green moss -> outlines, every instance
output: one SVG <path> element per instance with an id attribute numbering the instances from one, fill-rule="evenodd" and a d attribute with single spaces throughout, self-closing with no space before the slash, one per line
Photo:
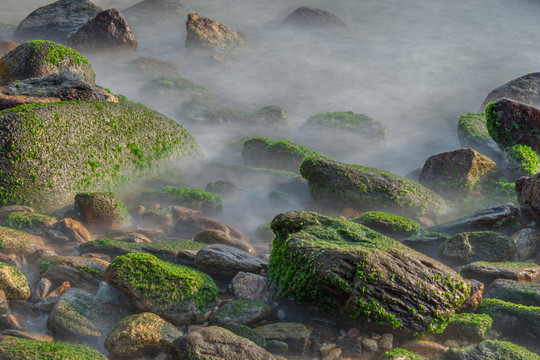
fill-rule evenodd
<path id="1" fill-rule="evenodd" d="M 76 65 L 85 64 L 89 64 L 88 60 L 78 52 L 70 48 L 60 44 L 51 41 L 41 40 L 33 40 L 26 43 L 31 45 L 40 52 L 47 51 L 41 55 L 44 56 L 44 60 L 54 65 L 57 65 L 67 59 L 71 63 Z"/>
<path id="2" fill-rule="evenodd" d="M 472 346 L 455 349 L 450 349 L 451 358 L 462 359 L 489 360 L 540 360 L 540 356 L 527 350 L 527 349 L 506 341 L 497 341 L 489 340 L 481 343 L 476 346 Z"/>
<path id="3" fill-rule="evenodd" d="M 517 144 L 516 144 L 508 149 L 507 150 L 509 154 L 517 163 L 520 167 L 524 175 L 531 176 L 539 172 L 540 172 L 540 156 L 533 150 L 529 146 Z"/>
<path id="4" fill-rule="evenodd" d="M 168 204 L 183 206 L 195 209 L 212 212 L 219 212 L 222 208 L 222 201 L 220 197 L 214 194 L 198 189 L 194 189 L 183 187 L 176 187 L 168 186 L 158 190 L 146 190 L 141 192 L 141 200 L 151 200 L 161 202 Z"/>
<path id="5" fill-rule="evenodd" d="M 472 144 L 479 142 L 487 142 L 491 140 L 489 133 L 486 126 L 486 120 L 485 113 L 468 113 L 460 116 L 458 123 L 458 132 L 460 136 L 460 140 L 465 143 Z"/>
<path id="6" fill-rule="evenodd" d="M 452 317 L 442 336 L 457 336 L 461 338 L 473 341 L 480 341 L 484 339 L 487 331 L 491 328 L 493 321 L 489 315 L 485 314 L 461 313 L 463 314 L 457 314 Z"/>
<path id="7" fill-rule="evenodd" d="M 337 112 L 322 113 L 311 116 L 307 121 L 305 125 L 312 126 L 318 126 L 335 129 L 340 129 L 362 133 L 373 133 L 376 138 L 383 139 L 386 137 L 386 129 L 365 114 L 358 114 L 351 111 L 339 111 Z"/>
<path id="8" fill-rule="evenodd" d="M 423 360 L 426 359 L 412 352 L 408 351 L 404 349 L 399 348 L 388 352 L 385 352 L 382 357 L 383 360 Z"/>
<path id="9" fill-rule="evenodd" d="M 420 225 L 414 221 L 403 217 L 380 211 L 370 211 L 357 218 L 350 220 L 352 221 L 368 227 L 385 235 L 391 237 L 407 237 L 416 235 L 419 231 Z"/>
<path id="10" fill-rule="evenodd" d="M 179 251 L 190 250 L 197 251 L 208 244 L 192 241 L 167 241 L 155 243 L 135 243 L 112 239 L 98 239 L 85 243 L 85 247 L 91 247 L 94 251 L 99 251 L 99 249 L 114 248 L 120 248 L 130 252 L 143 252 L 148 249 L 158 251 L 158 250 Z"/>
<path id="11" fill-rule="evenodd" d="M 212 96 L 210 91 L 203 86 L 195 84 L 185 79 L 177 77 L 166 76 L 164 77 L 160 77 L 149 82 L 143 89 L 149 93 L 161 97 L 172 98 L 176 100 L 186 97 L 208 99 Z"/>
<path id="12" fill-rule="evenodd" d="M 55 223 L 58 219 L 56 216 L 51 216 L 43 214 L 32 212 L 12 212 L 7 216 L 2 225 L 7 227 L 19 230 L 24 229 L 30 229 L 36 226 L 46 226 L 49 224 Z"/>
<path id="13" fill-rule="evenodd" d="M 540 333 L 540 307 L 536 306 L 527 306 L 495 299 L 484 299 L 477 309 L 477 312 L 489 315 L 493 319 L 495 328 L 507 332 L 512 335 L 516 333 L 522 333 L 527 335 Z"/>
<path id="14" fill-rule="evenodd" d="M 257 345 L 262 348 L 266 348 L 266 342 L 265 338 L 252 329 L 244 325 L 239 324 L 235 323 L 228 323 L 221 326 L 237 335 L 245 338 L 252 341 Z"/>
<path id="15" fill-rule="evenodd" d="M 91 267 L 87 266 L 78 265 L 76 268 L 81 271 L 83 271 L 90 274 L 96 278 L 98 278 L 99 279 L 104 277 L 104 274 L 101 272 Z"/>
<path id="16" fill-rule="evenodd" d="M 40 274 L 42 274 L 46 272 L 49 268 L 53 268 L 63 263 L 65 259 L 59 258 L 56 259 L 48 261 L 42 261 L 40 264 Z"/>
<path id="17" fill-rule="evenodd" d="M 222 306 L 218 311 L 217 316 L 221 318 L 238 319 L 242 318 L 246 312 L 249 312 L 267 305 L 265 305 L 257 301 L 249 300 L 233 300 Z"/>
<path id="18" fill-rule="evenodd" d="M 9 264 L 4 262 L 0 262 L 0 289 L 4 291 L 7 299 L 20 300 L 24 300 L 30 297 L 31 293 L 30 286 L 27 279 L 21 271 L 15 267 Z"/>
<path id="19" fill-rule="evenodd" d="M 515 281 L 498 279 L 488 288 L 484 294 L 484 298 L 491 298 L 523 305 L 532 306 L 537 306 L 540 302 L 540 284 L 519 282 Z"/>
<path id="20" fill-rule="evenodd" d="M 96 350 L 84 345 L 55 342 L 39 341 L 26 339 L 15 337 L 10 337 L 0 341 L 0 352 L 3 358 L 14 360 L 62 360 L 66 359 L 75 360 L 106 360 L 106 357 Z"/>
<path id="21" fill-rule="evenodd" d="M 497 111 L 497 103 L 493 101 L 486 106 L 485 116 L 486 114 L 486 126 L 488 130 L 489 135 L 499 144 L 499 129 L 500 123 Z"/>

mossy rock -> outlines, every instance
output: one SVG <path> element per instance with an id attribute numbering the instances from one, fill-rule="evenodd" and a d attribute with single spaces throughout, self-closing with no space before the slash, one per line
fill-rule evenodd
<path id="1" fill-rule="evenodd" d="M 468 113 L 460 116 L 458 124 L 458 136 L 461 145 L 466 148 L 472 148 L 480 153 L 489 157 L 496 161 L 500 160 L 502 153 L 498 146 L 489 134 L 486 124 L 486 120 L 485 113 Z"/>
<path id="2" fill-rule="evenodd" d="M 128 316 L 117 324 L 108 336 L 105 342 L 105 348 L 112 354 L 119 357 L 129 357 L 145 355 L 152 355 L 163 351 L 167 352 L 173 347 L 172 342 L 183 333 L 173 325 L 154 314 L 150 313 L 142 313 Z"/>
<path id="3" fill-rule="evenodd" d="M 254 112 L 249 112 L 226 108 L 215 109 L 216 105 L 206 105 L 206 111 L 204 103 L 197 102 L 195 103 L 187 104 L 189 110 L 192 114 L 191 118 L 195 117 L 198 120 L 208 124 L 237 126 L 239 129 L 252 128 L 259 128 L 263 127 L 265 131 L 280 130 L 287 129 L 290 125 L 290 120 L 284 109 L 278 106 L 272 105 L 262 108 Z"/>
<path id="4" fill-rule="evenodd" d="M 185 323 L 202 322 L 208 318 L 210 309 L 214 306 L 217 295 L 217 287 L 212 279 L 207 275 L 191 268 L 162 261 L 152 255 L 143 253 L 130 253 L 117 258 L 107 267 L 106 276 L 108 282 L 128 295 L 133 301 L 136 307 L 142 311 L 153 312 L 176 325 Z"/>
<path id="5" fill-rule="evenodd" d="M 451 261 L 470 263 L 476 261 L 502 261 L 511 257 L 516 251 L 515 245 L 511 238 L 501 233 L 488 231 L 480 232 L 467 232 L 458 234 L 447 240 L 440 245 L 438 251 L 440 256 Z"/>
<path id="6" fill-rule="evenodd" d="M 511 180 L 514 180 L 522 176 L 531 176 L 539 172 L 540 172 L 540 157 L 537 152 L 533 150 L 529 146 L 518 144 L 516 144 L 506 149 L 503 159 L 505 173 L 505 177 Z"/>
<path id="7" fill-rule="evenodd" d="M 66 72 L 71 72 L 79 74 L 92 84 L 95 80 L 94 71 L 86 58 L 74 50 L 63 45 L 49 41 L 41 40 L 31 40 L 20 45 L 0 60 L 0 85 L 5 85 L 12 81 L 45 76 L 57 73 Z"/>
<path id="8" fill-rule="evenodd" d="M 493 320 L 493 326 L 497 331 L 502 331 L 504 335 L 515 338 L 518 334 L 526 338 L 536 338 L 540 331 L 540 307 L 536 306 L 527 306 L 495 299 L 484 299 L 477 309 L 477 312 L 489 315 Z M 522 340 L 517 337 L 517 341 Z"/>
<path id="9" fill-rule="evenodd" d="M 76 193 L 83 191 L 119 191 L 144 176 L 151 175 L 169 168 L 176 168 L 187 161 L 202 157 L 201 151 L 195 139 L 178 124 L 161 114 L 138 104 L 101 102 L 58 102 L 60 103 L 24 105 L 0 112 L 0 140 L 7 146 L 0 148 L 0 204 L 27 204 L 48 212 L 71 204 Z"/>
<path id="10" fill-rule="evenodd" d="M 206 88 L 204 86 L 198 85 L 188 80 L 179 77 L 163 76 L 151 81 L 143 87 L 142 91 L 148 95 L 155 96 L 164 100 L 170 101 L 172 100 L 177 101 L 182 100 L 186 100 L 194 98 L 210 99 L 212 96 L 211 92 Z"/>
<path id="11" fill-rule="evenodd" d="M 425 360 L 425 358 L 418 355 L 413 352 L 400 348 L 387 352 L 385 352 L 382 356 L 382 360 Z"/>
<path id="12" fill-rule="evenodd" d="M 8 255 L 12 255 L 25 256 L 32 255 L 37 252 L 41 252 L 41 255 L 47 254 L 55 254 L 54 250 L 46 245 L 42 238 L 25 232 L 0 226 L 0 253 Z"/>
<path id="13" fill-rule="evenodd" d="M 485 314 L 461 313 L 463 314 L 455 314 L 451 319 L 448 325 L 442 335 L 443 338 L 462 339 L 469 341 L 478 342 L 482 341 L 485 337 L 487 331 L 491 328 L 493 321 L 489 315 Z"/>
<path id="14" fill-rule="evenodd" d="M 10 300 L 24 300 L 28 299 L 31 295 L 31 291 L 29 283 L 26 277 L 20 270 L 13 266 L 4 262 L 0 262 L 0 290 L 3 290 L 7 299 Z"/>
<path id="15" fill-rule="evenodd" d="M 4 337 L 0 342 L 0 360 L 40 360 L 44 359 L 51 360 L 63 360 L 67 359 L 78 360 L 107 360 L 107 358 L 98 351 L 85 345 L 75 344 L 68 344 L 59 342 L 39 341 L 15 337 Z"/>
<path id="16" fill-rule="evenodd" d="M 224 324 L 220 326 L 234 333 L 239 336 L 243 337 L 254 342 L 258 346 L 262 348 L 266 348 L 266 341 L 263 336 L 262 336 L 254 330 L 244 325 L 231 322 Z"/>
<path id="17" fill-rule="evenodd" d="M 259 334 L 264 337 L 268 344 L 269 341 L 279 341 L 287 344 L 290 352 L 303 352 L 307 350 L 310 344 L 310 337 L 313 331 L 312 327 L 303 323 L 281 322 L 260 326 L 254 329 Z"/>
<path id="18" fill-rule="evenodd" d="M 249 300 L 232 300 L 219 308 L 219 310 L 213 314 L 210 320 L 212 323 L 220 325 L 232 322 L 244 325 L 253 323 L 263 319 L 271 314 L 274 309 L 270 306 L 257 301 Z"/>
<path id="19" fill-rule="evenodd" d="M 386 171 L 359 165 L 346 164 L 322 158 L 311 157 L 305 159 L 300 166 L 300 173 L 308 182 L 311 195 L 314 200 L 330 203 L 340 207 L 351 207 L 361 211 L 382 210 L 404 215 L 439 215 L 446 210 L 445 201 L 436 193 L 420 184 Z"/>
<path id="20" fill-rule="evenodd" d="M 242 158 L 250 165 L 259 167 L 298 172 L 299 165 L 305 158 L 313 156 L 324 157 L 322 154 L 305 146 L 299 145 L 289 141 L 283 140 L 277 141 L 260 137 L 245 138 L 242 147 Z"/>
<path id="21" fill-rule="evenodd" d="M 109 263 L 103 260 L 95 258 L 78 256 L 58 256 L 54 255 L 41 258 L 40 269 L 41 277 L 50 280 L 56 287 L 67 281 L 72 285 L 70 286 L 92 292 L 97 291 L 101 282 L 105 281 L 105 271 Z"/>
<path id="22" fill-rule="evenodd" d="M 501 341 L 487 340 L 475 346 L 471 346 L 462 348 L 454 348 L 449 351 L 452 359 L 459 360 L 539 360 L 540 356 L 531 352 L 525 348 L 506 341 Z"/>
<path id="23" fill-rule="evenodd" d="M 339 218 L 334 218 L 306 212 L 294 211 L 277 215 L 272 222 L 272 228 L 275 234 L 269 265 L 269 276 L 279 295 L 301 303 L 308 303 L 350 319 L 372 322 L 411 334 L 440 330 L 468 296 L 470 289 L 469 284 L 451 269 L 440 263 L 362 225 Z"/>
<path id="24" fill-rule="evenodd" d="M 525 282 L 531 282 L 540 278 L 540 266 L 534 263 L 520 262 L 495 262 L 477 261 L 468 264 L 461 268 L 461 275 L 467 278 L 472 278 L 480 281 L 488 285 L 493 281 L 497 279 L 507 279 Z"/>
<path id="25" fill-rule="evenodd" d="M 117 194 L 110 192 L 86 192 L 75 194 L 74 210 L 78 219 L 89 229 L 97 229 L 101 230 L 116 229 L 129 219 L 129 214 L 122 201 L 118 199 Z"/>
<path id="26" fill-rule="evenodd" d="M 494 281 L 493 281 L 483 294 L 484 298 L 491 298 L 522 305 L 533 306 L 538 306 L 540 303 L 540 284 L 536 283 L 525 283 L 511 280 L 499 279 Z"/>
<path id="27" fill-rule="evenodd" d="M 375 120 L 364 114 L 360 114 L 349 111 L 340 111 L 336 112 L 322 113 L 311 116 L 302 127 L 319 129 L 324 131 L 333 130 L 340 130 L 348 132 L 353 132 L 380 140 L 386 139 L 386 128 Z"/>
<path id="28" fill-rule="evenodd" d="M 380 211 L 369 211 L 357 218 L 350 220 L 370 228 L 384 235 L 394 238 L 401 238 L 410 237 L 419 233 L 420 225 L 414 221 L 407 218 Z"/>
<path id="29" fill-rule="evenodd" d="M 191 49 L 201 49 L 222 54 L 230 54 L 238 52 L 245 49 L 248 46 L 246 37 L 243 33 L 234 31 L 223 24 L 207 17 L 201 16 L 196 13 L 189 13 L 186 25 L 187 33 L 185 43 L 186 48 Z"/>
<path id="30" fill-rule="evenodd" d="M 6 218 L 1 225 L 12 229 L 21 230 L 36 235 L 46 235 L 47 231 L 53 229 L 58 222 L 58 217 L 34 212 L 11 212 Z"/>
<path id="31" fill-rule="evenodd" d="M 168 186 L 161 189 L 149 190 L 145 190 L 141 192 L 141 201 L 146 202 L 152 201 L 156 203 L 167 205 L 172 205 L 183 206 L 194 209 L 201 210 L 206 214 L 215 214 L 221 212 L 222 208 L 222 201 L 220 197 L 216 195 L 199 189 L 195 189 L 184 187 L 178 187 Z"/>

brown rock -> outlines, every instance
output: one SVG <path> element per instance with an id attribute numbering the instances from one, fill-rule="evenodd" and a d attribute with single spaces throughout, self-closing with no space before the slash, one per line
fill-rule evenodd
<path id="1" fill-rule="evenodd" d="M 218 230 L 224 232 L 232 238 L 248 243 L 245 235 L 235 228 L 229 225 L 223 224 L 215 220 L 206 217 L 198 216 L 191 216 L 193 217 L 181 218 L 176 222 L 175 228 L 177 236 L 185 238 L 192 238 L 198 233 L 207 230 Z"/>
<path id="2" fill-rule="evenodd" d="M 434 342 L 422 340 L 418 340 L 416 341 L 412 341 L 405 343 L 402 347 L 407 350 L 411 351 L 424 357 L 431 359 L 440 358 L 444 358 L 444 355 L 449 351 L 448 347 Z"/>
<path id="3" fill-rule="evenodd" d="M 75 211 L 81 222 L 91 230 L 103 231 L 111 229 L 115 229 L 120 227 L 122 222 L 122 215 L 119 209 L 120 203 L 115 194 L 111 193 L 96 193 L 80 193 L 75 196 Z"/>
<path id="4" fill-rule="evenodd" d="M 231 284 L 233 293 L 236 299 L 243 300 L 250 300 L 259 301 L 263 303 L 268 303 L 271 301 L 270 292 L 270 288 L 268 284 L 268 278 L 264 276 L 256 274 L 244 272 L 240 272 L 232 279 Z"/>
<path id="5" fill-rule="evenodd" d="M 17 317 L 13 314 L 2 314 L 4 315 L 0 315 L 0 327 L 7 329 L 22 330 L 24 329 L 24 325 L 22 321 Z"/>
<path id="6" fill-rule="evenodd" d="M 100 259 L 77 256 L 50 256 L 42 259 L 42 276 L 50 280 L 56 286 L 69 282 L 74 287 L 89 291 L 96 291 L 99 287 L 100 282 L 105 281 L 104 274 L 109 263 Z"/>
<path id="7" fill-rule="evenodd" d="M 233 238 L 224 231 L 209 229 L 211 230 L 205 230 L 194 235 L 194 241 L 209 244 L 211 245 L 216 244 L 229 246 L 237 248 L 247 252 L 251 254 L 255 254 L 255 249 L 251 245 L 246 242 Z"/>
<path id="8" fill-rule="evenodd" d="M 520 204 L 520 217 L 532 226 L 540 227 L 540 172 L 530 177 L 522 177 L 516 181 L 516 189 L 518 200 Z"/>
<path id="9" fill-rule="evenodd" d="M 514 262 L 495 263 L 485 262 L 474 262 L 464 266 L 461 270 L 461 275 L 467 278 L 472 278 L 483 282 L 486 286 L 496 279 L 508 279 L 523 282 L 532 282 L 540 278 L 540 265 L 532 263 Z"/>
<path id="10" fill-rule="evenodd" d="M 25 331 L 13 329 L 7 329 L 2 332 L 2 335 L 9 336 L 39 341 L 44 341 L 51 342 L 55 340 L 50 336 L 49 336 L 42 334 Z"/>
<path id="11" fill-rule="evenodd" d="M 502 98 L 507 98 L 524 103 L 538 105 L 540 104 L 540 73 L 536 72 L 537 73 L 531 73 L 512 80 L 509 82 L 496 88 L 489 93 L 481 105 L 480 112 L 485 111 L 485 108 L 488 103 Z"/>
<path id="12" fill-rule="evenodd" d="M 180 219 L 185 219 L 185 218 L 199 214 L 202 211 L 180 206 L 172 206 L 171 209 L 172 217 L 175 222 Z"/>
<path id="13" fill-rule="evenodd" d="M 219 53 L 225 53 L 236 52 L 247 47 L 246 36 L 237 32 L 218 22 L 206 17 L 200 16 L 195 13 L 189 13 L 186 25 L 187 35 L 185 43 L 186 48 L 209 49 Z"/>
<path id="14" fill-rule="evenodd" d="M 2 40 L 4 41 L 0 41 L 0 58 L 2 57 L 9 52 L 15 49 L 19 44 L 15 42 L 7 40 Z"/>
<path id="15" fill-rule="evenodd" d="M 338 348 L 334 348 L 334 349 L 323 355 L 322 360 L 338 360 L 340 359 L 342 354 L 342 350 Z"/>
<path id="16" fill-rule="evenodd" d="M 385 333 L 378 342 L 378 346 L 380 350 L 385 351 L 391 351 L 393 348 L 393 334 L 389 333 Z"/>
<path id="17" fill-rule="evenodd" d="M 56 226 L 56 230 L 64 234 L 71 240 L 79 244 L 87 242 L 93 240 L 90 234 L 84 225 L 80 222 L 76 220 L 69 218 L 65 218 L 58 222 Z"/>
<path id="18" fill-rule="evenodd" d="M 49 103 L 61 101 L 61 99 L 52 97 L 45 98 L 41 97 L 35 97 L 19 95 L 10 95 L 0 94 L 0 110 L 3 110 L 15 107 L 21 105 L 31 104 L 38 103 Z"/>
<path id="19" fill-rule="evenodd" d="M 471 289 L 469 293 L 469 296 L 464 302 L 459 309 L 462 311 L 468 310 L 469 311 L 476 309 L 482 301 L 483 297 L 484 287 L 485 287 L 483 283 L 477 280 L 473 279 L 467 279 L 471 286 Z"/>

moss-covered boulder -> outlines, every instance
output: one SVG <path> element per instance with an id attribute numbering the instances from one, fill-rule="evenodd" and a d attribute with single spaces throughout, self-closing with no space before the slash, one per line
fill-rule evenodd
<path id="1" fill-rule="evenodd" d="M 460 339 L 475 342 L 479 342 L 484 339 L 487 331 L 491 328 L 493 321 L 489 315 L 485 314 L 461 313 L 463 314 L 455 314 L 451 319 L 444 331 L 442 335 L 443 338 Z"/>
<path id="2" fill-rule="evenodd" d="M 222 201 L 220 197 L 214 194 L 198 189 L 183 187 L 178 187 L 168 186 L 161 189 L 145 190 L 141 192 L 141 201 L 158 203 L 164 205 L 174 205 L 183 206 L 194 209 L 201 210 L 206 214 L 214 214 L 219 213 L 222 209 Z"/>
<path id="3" fill-rule="evenodd" d="M 167 352 L 173 347 L 172 343 L 177 337 L 182 336 L 182 332 L 173 325 L 154 314 L 147 312 L 128 316 L 117 324 L 108 336 L 105 342 L 105 348 L 113 355 L 119 357 L 130 357 L 137 356 L 152 355 L 163 351 Z"/>
<path id="4" fill-rule="evenodd" d="M 106 276 L 108 282 L 128 295 L 133 301 L 136 307 L 142 311 L 153 312 L 176 325 L 193 322 L 201 322 L 208 318 L 210 309 L 214 305 L 217 294 L 217 288 L 213 280 L 207 275 L 191 268 L 162 261 L 152 255 L 143 253 L 130 253 L 117 258 L 107 267 Z"/>
<path id="5" fill-rule="evenodd" d="M 180 354 L 180 358 L 184 359 L 203 360 L 276 360 L 276 357 L 246 338 L 239 336 L 230 331 L 220 327 L 212 326 L 197 330 L 177 339 L 174 343 Z"/>
<path id="6" fill-rule="evenodd" d="M 425 360 L 425 358 L 418 355 L 413 352 L 400 348 L 387 352 L 382 355 L 382 360 Z"/>
<path id="7" fill-rule="evenodd" d="M 394 238 L 404 238 L 413 236 L 419 232 L 420 225 L 414 221 L 403 217 L 380 211 L 370 211 L 363 214 L 359 217 L 351 220 L 352 221 L 365 226 L 382 234 Z"/>
<path id="8" fill-rule="evenodd" d="M 46 235 L 51 230 L 55 228 L 58 222 L 58 218 L 57 217 L 35 212 L 11 212 L 2 223 L 3 226 L 24 231 L 28 233 L 40 236 L 41 235 Z"/>
<path id="9" fill-rule="evenodd" d="M 475 346 L 470 346 L 462 348 L 458 348 L 450 349 L 450 354 L 452 359 L 459 360 L 510 360 L 508 359 L 517 360 L 539 360 L 540 356 L 531 352 L 525 348 L 506 341 L 501 341 L 487 340 Z"/>
<path id="10" fill-rule="evenodd" d="M 210 99 L 212 96 L 211 92 L 206 87 L 194 83 L 184 78 L 168 76 L 163 76 L 152 80 L 143 87 L 142 91 L 153 98 L 160 103 L 170 103 L 170 101 L 177 101 L 196 99 Z"/>
<path id="11" fill-rule="evenodd" d="M 368 321 L 408 333 L 422 332 L 440 329 L 469 295 L 470 285 L 451 269 L 440 263 L 364 226 L 343 219 L 327 217 L 313 213 L 294 211 L 277 215 L 272 222 L 272 228 L 275 234 L 269 265 L 269 276 L 279 294 L 299 302 L 309 303 L 348 318 Z"/>
<path id="12" fill-rule="evenodd" d="M 540 284 L 536 283 L 525 283 L 512 280 L 499 279 L 492 282 L 486 290 L 484 294 L 484 298 L 491 298 L 522 305 L 533 306 L 538 306 L 540 303 Z"/>
<path id="13" fill-rule="evenodd" d="M 313 156 L 324 157 L 323 155 L 305 146 L 300 145 L 284 140 L 277 141 L 265 138 L 257 137 L 244 139 L 242 147 L 242 157 L 246 163 L 253 166 L 297 172 L 300 164 L 304 158 Z"/>
<path id="14" fill-rule="evenodd" d="M 439 247 L 438 251 L 440 256 L 451 261 L 460 262 L 489 261 L 502 261 L 506 259 L 510 259 L 516 251 L 515 245 L 511 238 L 503 234 L 489 231 L 481 232 L 467 232 L 458 234 L 443 242 Z"/>
<path id="15" fill-rule="evenodd" d="M 240 131 L 247 129 L 259 129 L 264 128 L 265 131 L 270 131 L 287 129 L 290 124 L 290 120 L 285 110 L 281 107 L 273 105 L 267 106 L 253 112 L 239 110 L 227 108 L 219 108 L 215 105 L 211 104 L 204 106 L 199 102 L 195 101 L 183 103 L 182 114 L 195 121 L 215 125 L 224 125 L 236 127 Z"/>
<path id="16" fill-rule="evenodd" d="M 76 256 L 46 256 L 41 259 L 40 268 L 40 273 L 42 277 L 51 281 L 55 287 L 60 285 L 66 281 L 70 283 L 72 287 L 94 292 L 98 290 L 99 284 L 105 280 L 104 274 L 109 263 L 103 260 L 95 258 Z"/>
<path id="17" fill-rule="evenodd" d="M 78 344 L 70 344 L 58 342 L 42 341 L 33 340 L 16 337 L 3 337 L 0 341 L 0 360 L 40 360 L 44 359 L 53 360 L 75 359 L 80 360 L 106 360 L 107 358 L 98 351 L 87 346 Z"/>
<path id="18" fill-rule="evenodd" d="M 491 102 L 502 98 L 506 98 L 536 106 L 540 104 L 540 73 L 536 72 L 530 72 L 527 74 L 512 80 L 496 88 L 489 93 L 482 103 L 481 108 L 484 109 Z"/>
<path id="19" fill-rule="evenodd" d="M 531 176 L 539 172 L 540 172 L 540 156 L 528 146 L 519 144 L 516 144 L 507 148 L 503 155 L 502 164 L 505 177 L 511 181 L 514 181 L 522 176 Z"/>
<path id="20" fill-rule="evenodd" d="M 461 145 L 465 148 L 472 148 L 480 153 L 489 157 L 496 161 L 500 160 L 502 153 L 498 146 L 489 134 L 486 123 L 485 113 L 468 113 L 460 116 L 458 124 L 458 135 Z"/>
<path id="21" fill-rule="evenodd" d="M 329 131 L 335 131 L 352 132 L 374 139 L 384 140 L 386 137 L 386 128 L 378 122 L 364 114 L 360 114 L 349 111 L 340 111 L 336 112 L 322 113 L 311 116 L 302 127 L 308 129 L 312 129 L 326 132 Z"/>
<path id="22" fill-rule="evenodd" d="M 274 309 L 270 306 L 257 301 L 249 300 L 233 300 L 218 308 L 220 309 L 211 316 L 210 321 L 215 324 L 221 325 L 232 322 L 244 325 L 248 325 L 263 319 L 271 314 Z"/>
<path id="23" fill-rule="evenodd" d="M 262 348 L 266 348 L 266 341 L 263 336 L 258 333 L 252 329 L 244 325 L 239 324 L 230 322 L 220 326 L 234 333 L 239 336 L 243 337 L 254 342 L 258 346 Z"/>
<path id="24" fill-rule="evenodd" d="M 123 204 L 113 192 L 87 192 L 75 194 L 74 210 L 77 217 L 85 226 L 92 230 L 103 230 L 118 229 L 126 221 L 129 216 L 127 210 Z"/>
<path id="25" fill-rule="evenodd" d="M 42 77 L 53 74 L 65 72 L 72 72 L 80 75 L 89 82 L 94 83 L 95 79 L 94 71 L 86 58 L 74 50 L 59 44 L 50 41 L 38 40 L 34 40 L 23 43 L 0 59 L 0 85 L 4 85 L 12 81 L 38 77 Z"/>
<path id="26" fill-rule="evenodd" d="M 523 282 L 531 282 L 539 278 L 540 278 L 540 266 L 534 263 L 518 262 L 493 262 L 477 261 L 465 265 L 461 270 L 461 275 L 468 278 L 479 280 L 487 285 L 496 279 L 508 279 Z"/>
<path id="27" fill-rule="evenodd" d="M 247 47 L 247 40 L 244 34 L 234 31 L 223 24 L 206 17 L 201 16 L 195 13 L 189 13 L 186 25 L 187 34 L 185 44 L 186 48 L 204 49 L 211 50 L 219 53 L 228 54 L 240 51 Z"/>
<path id="28" fill-rule="evenodd" d="M 9 300 L 24 300 L 28 299 L 31 295 L 31 291 L 29 283 L 27 279 L 21 271 L 15 267 L 11 265 L 4 262 L 0 262 L 0 289 L 5 293 L 5 297 Z"/>
<path id="29" fill-rule="evenodd" d="M 2 176 L 0 180 L 0 204 L 31 204 L 46 211 L 51 211 L 70 204 L 76 193 L 83 191 L 116 191 L 144 176 L 201 156 L 200 148 L 194 138 L 178 124 L 161 114 L 140 105 L 127 103 L 93 102 L 62 102 L 51 104 L 38 104 L 22 106 L 0 112 L 0 141 L 7 145 L 0 150 L 0 169 Z"/>
<path id="30" fill-rule="evenodd" d="M 446 210 L 445 201 L 436 193 L 417 183 L 389 172 L 359 165 L 346 164 L 322 158 L 311 157 L 305 159 L 300 166 L 300 173 L 308 182 L 311 195 L 314 200 L 331 203 L 341 207 L 351 207 L 363 211 L 382 210 L 405 215 L 438 215 Z"/>
<path id="31" fill-rule="evenodd" d="M 25 232 L 0 226 L 0 253 L 7 255 L 27 256 L 31 256 L 37 253 L 41 255 L 50 254 L 55 254 L 55 250 L 47 246 L 42 238 Z"/>
<path id="32" fill-rule="evenodd" d="M 527 306 L 495 299 L 484 299 L 476 311 L 489 315 L 493 320 L 493 327 L 497 330 L 508 336 L 515 336 L 519 334 L 529 338 L 536 338 L 540 332 L 540 307 L 536 306 Z"/>
<path id="33" fill-rule="evenodd" d="M 540 223 L 540 172 L 530 177 L 522 177 L 516 181 L 516 185 L 515 188 L 520 206 L 520 221 L 530 224 L 530 227 L 537 227 Z"/>

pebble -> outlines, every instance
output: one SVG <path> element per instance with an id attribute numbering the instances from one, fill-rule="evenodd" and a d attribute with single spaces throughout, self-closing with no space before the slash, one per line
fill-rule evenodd
<path id="1" fill-rule="evenodd" d="M 319 350 L 323 356 L 327 354 L 336 348 L 336 344 L 334 343 L 330 343 L 332 344 L 329 344 L 322 346 Z"/>
<path id="2" fill-rule="evenodd" d="M 335 348 L 328 353 L 322 357 L 322 360 L 338 360 L 340 359 L 342 354 L 342 350 L 338 348 Z"/>
<path id="3" fill-rule="evenodd" d="M 282 321 L 286 319 L 286 312 L 282 309 L 278 309 L 277 314 L 278 319 Z"/>
<path id="4" fill-rule="evenodd" d="M 366 350 L 372 352 L 377 352 L 379 351 L 378 342 L 372 339 L 363 339 L 361 343 L 362 343 L 362 347 Z"/>
<path id="5" fill-rule="evenodd" d="M 346 336 L 350 338 L 355 338 L 359 336 L 360 334 L 360 330 L 356 328 L 352 328 L 348 330 Z"/>
<path id="6" fill-rule="evenodd" d="M 378 343 L 379 349 L 382 351 L 391 351 L 393 348 L 393 334 L 389 333 L 386 333 L 382 335 L 381 338 Z"/>

